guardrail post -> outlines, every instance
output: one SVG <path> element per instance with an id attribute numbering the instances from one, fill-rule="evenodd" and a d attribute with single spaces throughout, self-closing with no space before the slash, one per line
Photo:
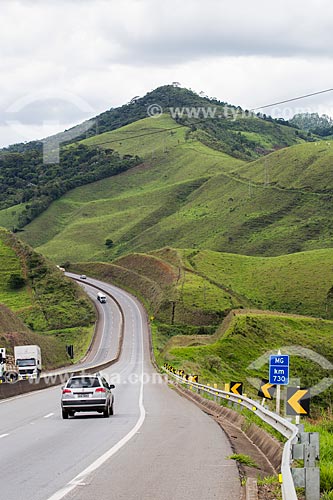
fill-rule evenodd
<path id="1" fill-rule="evenodd" d="M 292 446 L 292 453 L 293 459 L 303 460 L 304 464 L 303 468 L 293 468 L 292 471 L 293 480 L 296 487 L 305 487 L 305 496 L 306 500 L 320 500 L 320 471 L 317 465 L 319 460 L 319 433 L 309 433 L 300 431 L 298 435 L 298 443 Z"/>

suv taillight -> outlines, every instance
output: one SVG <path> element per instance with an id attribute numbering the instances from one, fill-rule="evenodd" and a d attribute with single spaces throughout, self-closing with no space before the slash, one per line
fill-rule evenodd
<path id="1" fill-rule="evenodd" d="M 105 393 L 106 391 L 106 389 L 101 387 L 99 388 L 98 388 L 94 391 L 97 393 Z"/>
<path id="2" fill-rule="evenodd" d="M 70 394 L 72 391 L 69 389 L 64 389 L 62 392 L 62 394 Z"/>

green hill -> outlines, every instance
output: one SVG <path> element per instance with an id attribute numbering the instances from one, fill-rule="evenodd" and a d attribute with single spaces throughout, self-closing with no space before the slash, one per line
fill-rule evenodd
<path id="1" fill-rule="evenodd" d="M 69 363 L 65 348 L 65 344 L 74 344 L 76 360 L 85 353 L 90 341 L 95 314 L 93 306 L 83 293 L 80 287 L 64 276 L 61 271 L 39 254 L 26 245 L 21 243 L 15 236 L 4 230 L 0 230 L 0 330 L 3 334 L 3 341 L 12 346 L 19 340 L 24 343 L 29 343 L 33 338 L 39 345 L 47 347 L 50 365 Z M 52 345 L 54 349 L 54 357 L 52 357 Z"/>
<path id="2" fill-rule="evenodd" d="M 247 164 L 235 172 L 236 176 L 243 180 L 252 182 L 259 185 L 266 185 L 273 186 L 282 190 L 296 190 L 299 192 L 313 192 L 319 195 L 328 194 L 332 194 L 333 184 L 333 144 L 329 141 L 318 141 L 313 143 L 297 145 L 291 148 L 286 148 L 253 162 Z"/>
<path id="3" fill-rule="evenodd" d="M 128 126 L 123 130 L 108 133 L 109 141 L 113 140 L 121 142 L 120 147 L 138 149 L 137 141 L 141 141 L 140 155 L 146 162 L 123 174 L 72 191 L 54 203 L 47 211 L 25 228 L 23 238 L 44 254 L 60 261 L 97 260 L 105 260 L 136 248 L 142 248 L 141 239 L 162 220 L 179 211 L 202 185 L 221 171 L 233 169 L 242 162 L 223 153 L 213 151 L 196 140 L 186 141 L 187 127 L 181 127 L 174 131 L 174 123 L 171 118 L 164 116 L 158 119 L 149 118 Z M 145 128 L 162 129 L 164 133 L 156 134 L 152 145 L 150 135 L 137 140 L 136 135 Z M 165 244 L 165 235 L 161 234 L 161 241 L 157 232 L 148 246 L 160 247 Z M 115 244 L 111 250 L 106 250 L 105 241 L 109 237 Z M 126 134 L 127 141 L 122 142 L 118 136 Z M 106 146 L 115 146 L 116 142 L 107 142 Z M 167 240 L 173 239 L 169 233 Z"/>
<path id="4" fill-rule="evenodd" d="M 255 115 L 239 107 L 217 99 L 199 95 L 188 89 L 173 85 L 164 85 L 148 93 L 142 97 L 136 96 L 127 104 L 118 108 L 109 110 L 95 117 L 96 126 L 89 129 L 86 135 L 93 135 L 115 130 L 147 117 L 151 106 L 156 107 L 173 117 L 177 123 L 187 126 L 191 129 L 194 137 L 212 148 L 242 159 L 248 159 L 255 158 L 275 149 L 292 145 L 304 140 L 311 140 L 311 134 L 306 134 L 284 121 L 276 120 L 261 114 Z"/>
<path id="5" fill-rule="evenodd" d="M 84 144 L 94 148 L 99 143 L 102 147 L 116 149 L 122 155 L 138 153 L 145 163 L 122 174 L 73 190 L 54 203 L 49 209 L 25 228 L 24 239 L 43 253 L 59 262 L 70 261 L 109 260 L 129 252 L 146 252 L 170 245 L 180 248 L 195 248 L 252 255 L 278 255 L 332 246 L 333 227 L 329 188 L 329 175 L 324 175 L 330 168 L 331 149 L 326 143 L 296 145 L 273 153 L 255 162 L 247 163 L 210 148 L 195 138 L 188 127 L 178 126 L 167 114 L 157 118 L 147 118 L 117 130 L 84 140 Z M 105 245 L 106 238 L 113 241 L 113 247 L 107 249 Z M 262 179 L 263 167 L 269 178 Z M 275 179 L 281 178 L 280 185 Z"/>
<path id="6" fill-rule="evenodd" d="M 333 284 L 333 276 L 328 270 L 332 267 L 333 257 L 333 249 L 324 249 L 269 258 L 244 256 L 206 251 L 199 252 L 187 251 L 187 261 L 190 267 L 201 276 L 226 289 L 237 293 L 244 302 L 254 307 L 266 310 L 273 310 L 327 318 L 333 318 L 332 288 Z"/>
<path id="7" fill-rule="evenodd" d="M 22 228 L 45 210 L 50 204 L 75 187 L 88 184 L 127 170 L 140 163 L 138 142 L 131 141 L 134 146 L 126 149 L 135 151 L 133 157 L 119 157 L 117 151 L 127 148 L 109 146 L 116 141 L 106 133 L 122 129 L 123 135 L 120 142 L 127 142 L 127 134 L 126 125 L 136 123 L 148 117 L 150 107 L 158 105 L 168 116 L 172 117 L 173 129 L 170 134 L 183 126 L 188 127 L 187 137 L 206 145 L 211 148 L 245 160 L 254 159 L 277 149 L 313 139 L 287 123 L 242 111 L 241 107 L 236 107 L 212 98 L 200 96 L 190 90 L 171 85 L 157 88 L 143 97 L 135 97 L 126 105 L 106 111 L 93 119 L 92 125 L 82 136 L 82 124 L 66 132 L 38 141 L 13 145 L 0 150 L 0 210 L 5 210 L 0 216 L 0 223 L 9 228 Z M 138 135 L 138 139 L 144 136 L 150 154 L 154 155 L 155 140 L 163 130 L 163 124 L 161 130 L 156 130 L 155 126 L 142 127 Z M 48 150 L 58 153 L 59 161 L 55 160 L 49 156 Z M 91 135 L 91 140 L 78 142 Z M 59 154 L 57 148 L 61 143 Z"/>

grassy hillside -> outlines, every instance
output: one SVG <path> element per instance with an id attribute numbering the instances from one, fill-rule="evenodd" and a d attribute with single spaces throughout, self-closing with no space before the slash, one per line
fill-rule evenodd
<path id="1" fill-rule="evenodd" d="M 244 180 L 250 180 L 260 185 L 268 184 L 283 189 L 314 192 L 320 194 L 331 193 L 333 186 L 333 178 L 332 174 L 333 168 L 333 143 L 330 141 L 320 141 L 308 144 L 303 144 L 290 148 L 283 149 L 265 157 L 245 165 L 236 171 L 235 175 Z"/>
<path id="2" fill-rule="evenodd" d="M 204 325 L 216 323 L 232 309 L 245 308 L 280 311 L 286 313 L 306 315 L 329 319 L 333 318 L 333 276 L 329 271 L 333 258 L 333 249 L 326 249 L 268 258 L 244 256 L 233 254 L 220 253 L 207 250 L 199 251 L 166 248 L 147 254 L 130 254 L 111 263 L 92 262 L 72 264 L 71 268 L 102 279 L 109 280 L 140 294 L 152 313 L 162 322 L 179 324 Z"/>
<path id="3" fill-rule="evenodd" d="M 47 211 L 25 228 L 24 239 L 56 261 L 109 260 L 129 252 L 146 252 L 168 245 L 254 255 L 277 255 L 333 246 L 333 210 L 329 194 L 322 190 L 323 171 L 329 171 L 330 151 L 329 146 L 308 144 L 295 146 L 273 153 L 262 160 L 246 164 L 221 152 L 212 150 L 191 136 L 187 127 L 177 126 L 170 117 L 164 115 L 158 118 L 148 118 L 119 129 L 82 141 L 90 145 L 116 149 L 122 154 L 139 154 L 144 160 L 144 164 L 122 174 L 73 190 L 54 203 Z M 312 184 L 306 187 L 296 182 L 292 189 L 277 185 L 271 176 L 270 182 L 261 182 L 259 172 L 264 164 L 266 171 L 273 171 L 276 165 L 284 165 L 283 175 L 293 177 L 296 156 L 299 170 L 316 171 L 318 162 L 322 165 L 321 177 L 312 176 Z M 111 239 L 114 244 L 110 250 L 105 247 L 105 239 Z M 320 157 L 312 155 L 316 150 Z"/>
<path id="4" fill-rule="evenodd" d="M 29 332 L 28 328 L 19 318 L 12 310 L 0 303 L 0 333 L 3 334 L 10 332 L 19 332 L 24 334 Z M 5 347 L 7 346 L 2 346 Z"/>
<path id="5" fill-rule="evenodd" d="M 288 346 L 298 346 L 296 350 L 298 354 L 290 356 L 290 378 L 301 378 L 301 386 L 310 387 L 316 385 L 322 378 L 330 376 L 330 372 L 304 355 L 301 348 L 307 348 L 333 362 L 333 322 L 302 317 L 283 316 L 270 314 L 254 313 L 250 311 L 238 311 L 233 317 L 226 329 L 222 327 L 209 342 L 200 336 L 178 336 L 170 339 L 159 336 L 158 355 L 159 362 L 166 360 L 175 367 L 184 369 L 189 373 L 195 373 L 200 375 L 202 380 L 219 383 L 228 382 L 232 380 L 243 381 L 248 394 L 255 393 L 255 389 L 247 379 L 251 377 L 260 378 L 267 378 L 268 368 L 269 352 L 276 352 L 280 348 L 284 353 L 288 353 Z M 331 389 L 317 396 L 317 403 L 332 403 L 333 393 Z M 268 361 L 261 367 L 254 370 L 248 366 L 266 353 Z"/>
<path id="6" fill-rule="evenodd" d="M 243 163 L 222 153 L 215 152 L 198 142 L 185 140 L 186 128 L 182 127 L 173 132 L 174 122 L 169 118 L 164 116 L 158 119 L 150 118 L 126 127 L 125 131 L 108 132 L 109 142 L 114 135 L 126 150 L 131 147 L 138 149 L 137 136 L 145 127 L 162 129 L 164 133 L 155 135 L 153 153 L 150 139 L 142 138 L 140 154 L 146 161 L 144 165 L 136 167 L 129 172 L 72 191 L 53 204 L 44 214 L 25 228 L 24 238 L 43 253 L 59 261 L 70 260 L 106 260 L 129 250 L 134 246 L 143 246 L 139 243 L 144 233 L 154 227 L 162 219 L 179 210 L 193 193 L 209 179 L 223 169 L 230 170 Z M 116 246 L 107 252 L 104 244 L 106 238 L 112 239 Z M 119 137 L 126 132 L 127 142 L 122 142 Z M 105 147 L 115 147 L 115 143 L 105 142 Z M 131 143 L 131 135 L 135 143 Z M 155 240 L 159 238 L 156 232 Z M 75 248 L 72 241 L 76 242 Z"/>
<path id="7" fill-rule="evenodd" d="M 25 210 L 25 204 L 20 204 L 16 205 L 9 207 L 10 208 L 0 210 L 0 227 L 6 228 L 12 231 L 13 230 L 18 227 L 20 217 L 21 215 Z"/>
<path id="8" fill-rule="evenodd" d="M 50 352 L 49 357 L 51 365 L 68 363 L 65 346 L 70 343 L 74 344 L 76 359 L 84 354 L 89 344 L 91 338 L 95 316 L 94 308 L 78 286 L 66 277 L 53 265 L 26 245 L 21 243 L 15 236 L 4 230 L 0 230 L 0 303 L 2 303 L 0 314 L 0 329 L 4 335 L 3 340 L 13 346 L 16 334 L 20 334 L 19 340 L 26 344 L 33 338 L 41 345 L 45 345 Z M 29 334 L 24 341 L 24 333 Z M 52 358 L 52 345 L 55 350 Z M 59 354 L 61 348 L 62 354 Z"/>
<path id="9" fill-rule="evenodd" d="M 21 288 L 9 288 L 9 280 L 12 274 L 23 278 L 22 266 L 20 260 L 11 246 L 8 246 L 6 237 L 0 240 L 0 302 L 4 303 L 15 310 L 17 309 L 31 306 L 32 302 L 28 287 L 23 285 Z M 5 236 L 3 232 L 1 236 Z"/>
<path id="10" fill-rule="evenodd" d="M 332 264 L 333 260 L 333 249 L 323 249 L 269 258 L 244 256 L 206 251 L 187 251 L 185 263 L 196 272 L 210 281 L 235 293 L 253 307 L 301 314 L 333 319 L 333 305 L 330 290 L 333 284 Z"/>

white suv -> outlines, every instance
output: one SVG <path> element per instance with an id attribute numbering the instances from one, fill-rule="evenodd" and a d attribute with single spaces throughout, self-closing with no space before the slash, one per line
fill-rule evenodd
<path id="1" fill-rule="evenodd" d="M 67 420 L 69 416 L 74 416 L 76 412 L 86 412 L 95 411 L 103 414 L 103 416 L 107 418 L 114 413 L 114 397 L 111 391 L 115 386 L 113 385 L 109 385 L 103 376 L 99 375 L 87 375 L 72 376 L 67 382 L 62 391 L 61 403 L 62 411 L 62 417 Z"/>

